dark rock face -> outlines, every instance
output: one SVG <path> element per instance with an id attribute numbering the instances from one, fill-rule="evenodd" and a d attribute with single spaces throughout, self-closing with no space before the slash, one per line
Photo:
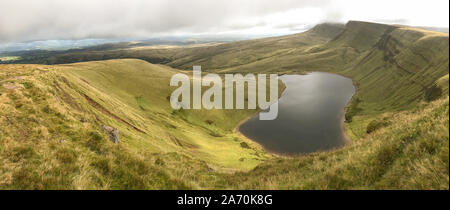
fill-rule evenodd
<path id="1" fill-rule="evenodd" d="M 112 127 L 104 125 L 103 127 L 102 125 L 102 128 L 108 135 L 110 139 L 113 143 L 118 144 L 119 142 L 119 131 L 116 129 Z"/>

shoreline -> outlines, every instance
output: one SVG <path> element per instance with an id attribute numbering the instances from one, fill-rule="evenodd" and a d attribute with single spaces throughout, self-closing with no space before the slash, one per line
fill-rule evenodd
<path id="1" fill-rule="evenodd" d="M 247 136 L 240 131 L 240 127 L 245 123 L 260 113 L 263 110 L 261 110 L 239 122 L 233 131 L 234 133 L 247 139 L 261 148 L 269 155 L 285 158 L 293 158 L 300 157 L 313 154 L 318 154 L 326 152 L 332 152 L 343 148 L 349 145 L 353 142 L 352 138 L 347 134 L 345 127 L 345 116 L 347 108 L 352 102 L 357 92 L 357 86 L 353 80 L 354 79 L 338 74 L 337 75 L 345 77 L 352 80 L 352 83 L 355 89 L 355 92 L 342 110 L 341 113 L 342 116 L 340 122 L 340 127 L 342 134 L 343 145 L 338 147 L 326 150 L 318 151 L 310 153 L 300 154 L 284 154 L 272 151 L 260 143 L 253 139 Z M 282 94 L 279 99 L 284 95 Z M 322 73 L 328 73 L 327 71 Z M 284 91 L 287 87 L 282 92 L 284 93 Z M 336 73 L 329 73 L 334 74 Z M 292 74 L 295 75 L 297 74 Z"/>
<path id="2" fill-rule="evenodd" d="M 285 155 L 287 158 L 286 154 L 281 154 L 270 150 L 260 143 L 253 139 L 247 136 L 240 131 L 240 127 L 249 120 L 251 119 L 260 113 L 262 111 L 259 111 L 254 114 L 246 118 L 239 123 L 233 131 L 236 134 L 241 137 L 242 137 L 253 144 L 255 144 L 257 145 L 268 155 L 280 157 L 284 157 Z"/>
<path id="3" fill-rule="evenodd" d="M 283 157 L 283 154 L 280 154 L 276 152 L 272 151 L 261 144 L 255 140 L 247 136 L 240 131 L 240 127 L 245 123 L 254 117 L 258 115 L 260 115 L 258 114 L 264 110 L 258 110 L 257 112 L 250 116 L 246 118 L 239 122 L 235 128 L 233 129 L 233 133 L 245 139 L 249 142 L 257 145 L 268 155 L 274 156 Z M 283 86 L 283 88 L 280 97 L 279 96 L 278 101 L 283 96 L 285 91 L 287 88 L 287 87 L 281 79 Z"/>

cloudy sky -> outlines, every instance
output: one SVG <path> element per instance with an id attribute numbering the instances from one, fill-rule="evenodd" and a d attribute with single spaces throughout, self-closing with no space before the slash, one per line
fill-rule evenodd
<path id="1" fill-rule="evenodd" d="M 144 38 L 161 36 L 206 34 L 213 35 L 233 34 L 242 35 L 258 35 L 285 34 L 303 31 L 318 23 L 325 22 L 345 22 L 349 20 L 359 20 L 420 26 L 442 27 L 449 28 L 449 0 L 443 0 L 63 0 L 0 0 L 0 43 L 7 43 L 34 40 L 66 39 L 107 38 Z"/>

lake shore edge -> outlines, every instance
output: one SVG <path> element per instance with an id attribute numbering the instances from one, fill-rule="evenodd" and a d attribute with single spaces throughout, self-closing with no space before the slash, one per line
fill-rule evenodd
<path id="1" fill-rule="evenodd" d="M 336 73 L 324 72 L 319 73 L 326 73 L 338 75 L 352 80 L 352 84 L 355 88 L 355 92 L 342 110 L 341 113 L 340 127 L 342 135 L 343 145 L 338 147 L 325 150 L 322 150 L 314 152 L 301 154 L 291 154 L 276 152 L 269 149 L 260 143 L 253 139 L 249 137 L 240 131 L 240 127 L 248 121 L 260 113 L 263 110 L 260 110 L 254 114 L 246 118 L 239 122 L 233 131 L 237 135 L 243 137 L 248 141 L 259 146 L 265 152 L 269 155 L 276 157 L 285 158 L 294 158 L 301 157 L 314 154 L 333 152 L 344 148 L 352 144 L 353 140 L 348 134 L 346 130 L 346 122 L 345 115 L 348 107 L 355 99 L 356 94 L 357 96 L 358 88 L 357 83 L 351 78 L 345 75 L 340 74 Z M 296 74 L 282 74 L 285 75 L 306 75 L 314 72 L 306 72 L 308 73 Z M 284 87 L 283 92 L 287 89 L 287 86 Z M 280 99 L 283 95 L 282 93 L 279 98 Z"/>

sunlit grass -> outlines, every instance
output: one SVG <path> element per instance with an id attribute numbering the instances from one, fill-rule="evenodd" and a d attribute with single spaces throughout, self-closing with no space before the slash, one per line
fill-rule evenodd
<path id="1" fill-rule="evenodd" d="M 2 62 L 15 61 L 19 60 L 22 58 L 19 56 L 3 56 L 5 57 L 0 57 L 0 61 Z"/>

